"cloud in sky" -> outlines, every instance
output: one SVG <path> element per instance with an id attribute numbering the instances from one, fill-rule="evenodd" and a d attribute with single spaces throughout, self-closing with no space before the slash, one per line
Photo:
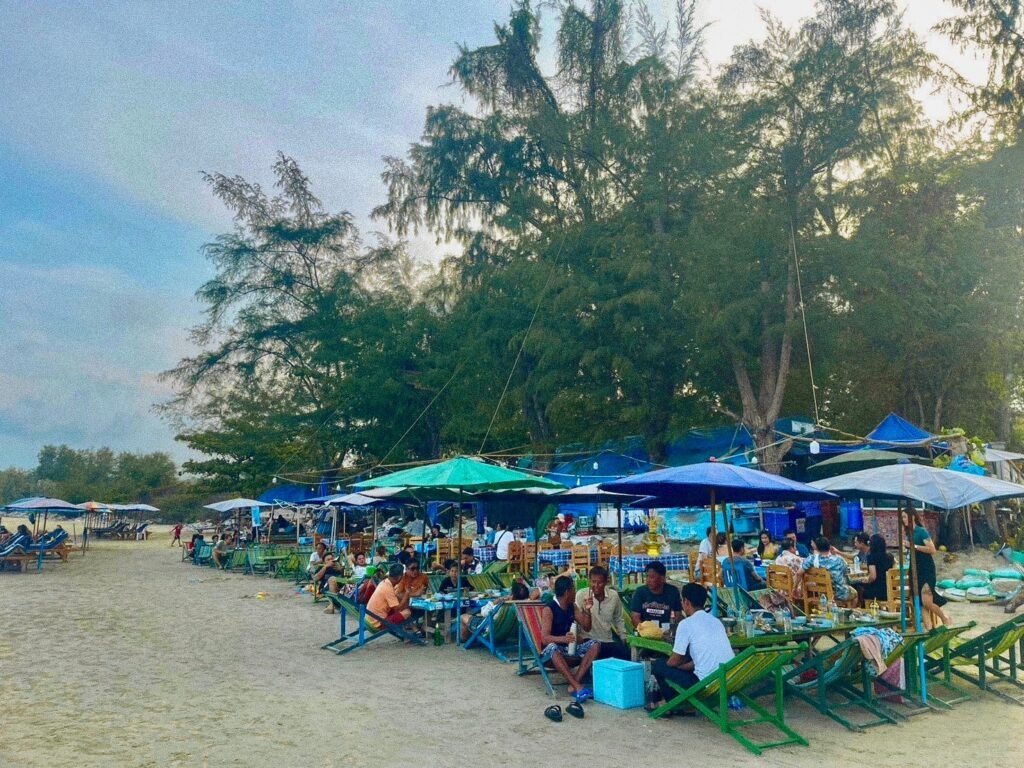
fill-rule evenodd
<path id="1" fill-rule="evenodd" d="M 185 330 L 199 319 L 192 292 L 210 275 L 199 246 L 230 226 L 230 216 L 201 183 L 199 170 L 237 174 L 266 185 L 277 150 L 295 156 L 329 209 L 350 209 L 365 233 L 385 225 L 368 221 L 369 212 L 384 199 L 381 156 L 403 154 L 420 133 L 427 105 L 463 101 L 447 74 L 459 43 L 475 46 L 493 42 L 493 22 L 507 19 L 510 0 L 363 0 L 356 2 L 209 3 L 200 0 L 63 2 L 0 0 L 0 254 L 0 464 L 31 465 L 42 442 L 177 451 L 169 428 L 148 410 L 168 393 L 154 377 L 189 351 Z M 813 11 L 813 0 L 718 0 L 703 4 L 711 63 L 723 62 L 734 45 L 764 33 L 757 6 L 764 5 L 790 24 Z M 906 19 L 922 36 L 949 9 L 930 0 L 911 0 Z M 661 19 L 668 20 L 676 0 L 650 0 Z M 951 60 L 950 46 L 931 37 L 932 50 Z M 414 244 L 419 255 L 435 250 L 428 235 Z M 550 50 L 551 25 L 542 43 Z"/>

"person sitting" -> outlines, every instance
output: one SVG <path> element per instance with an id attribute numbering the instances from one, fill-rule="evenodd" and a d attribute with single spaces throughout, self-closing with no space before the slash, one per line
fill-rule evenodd
<path id="1" fill-rule="evenodd" d="M 320 569 L 328 550 L 325 541 L 321 540 L 316 545 L 313 551 L 310 555 L 307 565 L 307 574 L 311 575 Z"/>
<path id="2" fill-rule="evenodd" d="M 794 543 L 796 552 L 801 558 L 805 558 L 809 556 L 810 552 L 806 546 L 798 541 L 796 531 L 793 529 L 787 529 L 784 533 L 784 539 L 789 539 Z"/>
<path id="3" fill-rule="evenodd" d="M 352 573 L 353 578 L 361 580 L 365 578 L 368 569 L 365 552 L 358 552 L 354 555 L 348 554 L 348 560 Z"/>
<path id="4" fill-rule="evenodd" d="M 414 546 L 410 544 L 403 548 L 397 555 L 397 560 L 402 566 L 407 566 L 412 562 L 417 560 L 416 554 Z"/>
<path id="5" fill-rule="evenodd" d="M 397 591 L 397 586 L 401 581 L 404 575 L 404 569 L 401 564 L 395 563 L 390 568 L 387 575 L 376 587 L 367 604 L 367 611 L 393 624 L 402 624 L 412 617 L 412 611 L 409 605 L 410 595 L 406 593 L 399 595 Z M 367 622 L 373 629 L 380 629 L 381 623 L 371 616 L 367 615 Z"/>
<path id="6" fill-rule="evenodd" d="M 661 561 L 655 560 L 647 564 L 645 571 L 646 584 L 636 589 L 631 600 L 630 608 L 633 625 L 636 626 L 644 621 L 655 621 L 665 629 L 680 619 L 682 606 L 678 588 L 666 582 L 666 567 Z"/>
<path id="7" fill-rule="evenodd" d="M 870 551 L 870 538 L 868 534 L 862 532 L 855 535 L 853 543 L 854 551 L 854 556 L 858 557 L 862 568 L 864 568 Z"/>
<path id="8" fill-rule="evenodd" d="M 780 542 L 780 552 L 776 559 L 774 564 L 787 567 L 792 571 L 793 575 L 794 591 L 791 597 L 796 598 L 802 595 L 801 583 L 800 581 L 803 571 L 802 567 L 804 559 L 799 556 L 796 551 L 796 543 L 795 539 L 785 538 Z"/>
<path id="9" fill-rule="evenodd" d="M 384 545 L 380 545 L 375 548 L 375 553 L 372 559 L 372 565 L 382 565 L 388 562 L 387 550 Z"/>
<path id="10" fill-rule="evenodd" d="M 759 542 L 757 546 L 758 557 L 763 560 L 774 560 L 778 555 L 779 551 L 779 547 L 772 541 L 771 532 L 766 529 L 760 532 L 759 537 Z"/>
<path id="11" fill-rule="evenodd" d="M 212 558 L 216 566 L 221 569 L 226 568 L 228 559 L 233 548 L 233 540 L 230 534 L 226 536 L 222 535 L 218 540 L 212 550 Z"/>
<path id="12" fill-rule="evenodd" d="M 447 576 L 440 582 L 439 591 L 443 594 L 448 594 L 459 590 L 459 572 L 458 561 L 451 559 L 447 559 L 444 564 Z"/>
<path id="13" fill-rule="evenodd" d="M 684 619 L 676 629 L 672 652 L 669 657 L 656 660 L 652 666 L 652 673 L 657 682 L 660 697 L 647 705 L 648 711 L 653 711 L 665 701 L 675 698 L 677 692 L 668 684 L 669 680 L 686 690 L 717 670 L 721 664 L 728 662 L 735 656 L 722 621 L 704 610 L 708 594 L 702 585 L 692 582 L 683 586 L 681 596 Z"/>
<path id="14" fill-rule="evenodd" d="M 474 575 L 482 573 L 483 565 L 475 556 L 473 547 L 467 547 L 463 549 L 460 561 L 460 566 L 464 574 L 469 575 Z"/>
<path id="15" fill-rule="evenodd" d="M 715 555 L 719 562 L 721 562 L 728 558 L 730 550 L 728 544 L 728 538 L 726 532 L 718 532 L 716 538 L 716 548 Z"/>
<path id="16" fill-rule="evenodd" d="M 192 535 L 190 542 L 186 546 L 186 557 L 192 557 L 194 556 L 197 543 L 204 543 L 204 536 L 200 533 L 197 532 Z"/>
<path id="17" fill-rule="evenodd" d="M 510 595 L 506 597 L 500 597 L 485 603 L 481 606 L 476 614 L 463 614 L 460 619 L 460 638 L 463 643 L 467 641 L 472 633 L 486 617 L 506 601 L 520 601 L 529 599 L 529 589 L 523 582 L 513 582 L 510 591 Z"/>
<path id="18" fill-rule="evenodd" d="M 0 546 L 5 542 L 13 536 L 8 529 L 4 526 L 0 524 Z"/>
<path id="19" fill-rule="evenodd" d="M 414 560 L 409 563 L 405 567 L 404 573 L 396 588 L 399 595 L 406 594 L 411 598 L 421 597 L 426 593 L 429 583 L 427 575 L 422 573 L 418 562 Z"/>
<path id="20" fill-rule="evenodd" d="M 745 542 L 737 538 L 732 540 L 731 545 L 733 556 L 730 560 L 723 561 L 723 568 L 731 567 L 735 568 L 741 587 L 745 582 L 747 590 L 761 589 L 766 586 L 764 581 L 757 573 L 752 563 L 747 559 Z"/>
<path id="21" fill-rule="evenodd" d="M 579 590 L 575 599 L 577 609 L 591 616 L 592 625 L 590 630 L 581 630 L 580 635 L 583 640 L 594 639 L 601 643 L 599 658 L 616 658 L 629 661 L 632 654 L 624 642 L 627 635 L 623 614 L 623 607 L 618 592 L 608 586 L 608 571 L 602 566 L 593 566 L 589 573 L 589 587 Z"/>
<path id="22" fill-rule="evenodd" d="M 447 537 L 445 533 L 441 529 L 439 525 L 435 524 L 431 526 L 430 531 L 429 538 L 433 540 L 442 539 Z"/>
<path id="23" fill-rule="evenodd" d="M 592 692 L 582 682 L 600 652 L 600 643 L 595 640 L 578 641 L 571 629 L 574 622 L 581 630 L 588 631 L 592 630 L 592 615 L 576 609 L 574 580 L 569 577 L 561 576 L 555 580 L 553 600 L 545 605 L 541 612 L 541 663 L 550 662 L 559 673 L 565 677 L 574 700 L 579 703 L 593 696 Z M 576 671 L 571 668 L 569 660 L 580 661 Z M 576 645 L 570 653 L 570 644 Z"/>
<path id="24" fill-rule="evenodd" d="M 337 595 L 341 590 L 341 586 L 338 580 L 344 577 L 343 570 L 333 554 L 328 552 L 324 556 L 322 564 L 313 574 L 311 578 L 316 587 L 317 593 L 321 594 L 328 591 Z M 333 604 L 323 611 L 329 614 L 336 613 Z"/>
<path id="25" fill-rule="evenodd" d="M 814 541 L 815 553 L 804 560 L 801 573 L 801 580 L 808 569 L 813 567 L 822 568 L 828 571 L 835 600 L 851 607 L 857 607 L 857 593 L 849 584 L 847 576 L 847 563 L 843 558 L 833 553 L 830 541 L 825 536 L 819 536 Z"/>
<path id="26" fill-rule="evenodd" d="M 862 603 L 866 605 L 874 601 L 883 602 L 888 600 L 887 572 L 894 566 L 894 557 L 888 553 L 885 538 L 879 534 L 875 534 L 869 537 L 869 549 L 865 560 L 867 573 L 862 589 Z"/>

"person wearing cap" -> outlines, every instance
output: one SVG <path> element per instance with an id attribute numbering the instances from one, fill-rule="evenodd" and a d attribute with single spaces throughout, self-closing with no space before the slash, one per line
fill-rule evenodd
<path id="1" fill-rule="evenodd" d="M 407 621 L 413 614 L 409 605 L 410 597 L 408 592 L 398 595 L 397 586 L 401 581 L 405 572 L 401 564 L 396 563 L 390 566 L 387 577 L 378 584 L 367 604 L 367 611 L 393 624 L 401 624 Z M 381 625 L 373 616 L 367 615 L 367 623 L 375 629 L 379 629 Z"/>

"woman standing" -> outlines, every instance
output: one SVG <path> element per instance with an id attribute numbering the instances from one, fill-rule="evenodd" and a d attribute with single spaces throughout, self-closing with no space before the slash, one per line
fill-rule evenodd
<path id="1" fill-rule="evenodd" d="M 917 588 L 920 596 L 922 609 L 922 624 L 925 629 L 931 629 L 940 622 L 948 626 L 952 623 L 950 617 L 943 612 L 941 607 L 947 601 L 935 593 L 936 569 L 933 555 L 938 551 L 928 531 L 923 525 L 920 517 L 911 505 L 901 512 L 905 533 L 913 532 L 907 538 L 913 542 L 915 554 L 914 562 Z"/>

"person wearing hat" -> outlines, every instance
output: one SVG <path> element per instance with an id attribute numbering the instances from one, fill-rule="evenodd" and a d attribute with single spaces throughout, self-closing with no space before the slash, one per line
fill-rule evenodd
<path id="1" fill-rule="evenodd" d="M 405 572 L 402 564 L 396 563 L 390 566 L 387 577 L 378 584 L 367 604 L 367 611 L 393 624 L 401 624 L 408 620 L 413 614 L 409 605 L 410 597 L 409 592 L 403 592 L 400 597 L 396 587 L 401 581 Z M 375 630 L 380 628 L 380 622 L 368 615 L 367 621 Z"/>

